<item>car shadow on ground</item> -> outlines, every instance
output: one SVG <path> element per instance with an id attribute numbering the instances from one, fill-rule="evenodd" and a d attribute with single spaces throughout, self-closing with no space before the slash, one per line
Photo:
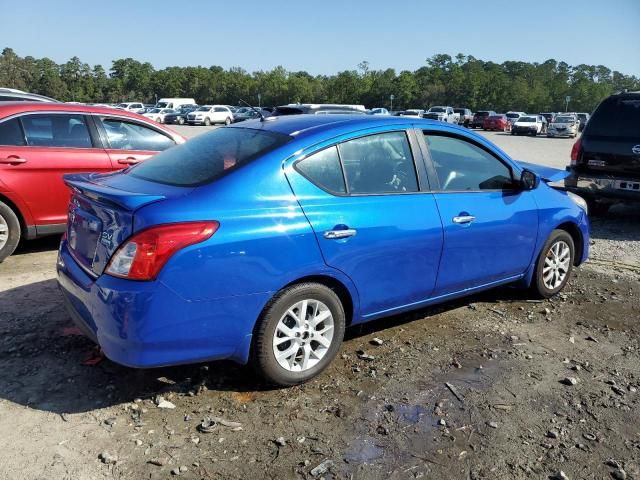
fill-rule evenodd
<path id="1" fill-rule="evenodd" d="M 57 250 L 60 243 L 61 235 L 54 235 L 27 241 L 22 241 L 12 255 L 21 255 L 46 251 Z"/>
<path id="2" fill-rule="evenodd" d="M 640 204 L 618 204 L 612 206 L 606 214 L 599 216 L 590 216 L 590 232 L 592 239 L 612 240 L 621 241 L 640 241 Z M 640 263 L 640 257 L 637 262 Z"/>
<path id="3" fill-rule="evenodd" d="M 64 308 L 55 280 L 51 279 L 0 292 L 0 316 L 5 320 L 0 327 L 0 398 L 29 408 L 59 414 L 80 413 L 134 401 L 138 398 L 153 399 L 158 395 L 181 394 L 194 395 L 203 389 L 237 392 L 243 394 L 274 389 L 254 374 L 251 368 L 226 361 L 221 361 L 152 369 L 134 369 L 121 366 L 100 357 L 97 347 L 74 327 Z M 522 291 L 510 288 L 500 288 L 478 295 L 348 328 L 342 352 L 355 349 L 350 342 L 375 332 L 380 336 L 384 330 L 418 321 L 434 321 L 441 312 L 467 306 L 477 301 L 517 301 L 527 297 Z"/>

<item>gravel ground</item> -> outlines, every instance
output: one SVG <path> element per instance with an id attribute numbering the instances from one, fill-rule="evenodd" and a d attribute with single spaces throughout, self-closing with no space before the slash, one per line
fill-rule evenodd
<path id="1" fill-rule="evenodd" d="M 616 206 L 606 218 L 593 220 L 592 261 L 574 272 L 565 292 L 548 302 L 531 302 L 522 292 L 506 288 L 350 329 L 341 352 L 325 374 L 304 386 L 279 390 L 268 389 L 246 368 L 222 362 L 152 370 L 131 370 L 102 359 L 93 345 L 72 326 L 62 304 L 54 273 L 57 237 L 27 243 L 0 266 L 0 479 L 164 479 L 178 477 L 192 479 L 300 478 L 409 479 L 640 478 L 640 341 L 640 210 Z M 567 158 L 571 142 L 487 134 L 514 157 L 529 160 L 524 154 L 535 144 L 549 158 Z M 213 418 L 216 424 L 203 430 L 198 424 Z M 205 127 L 185 127 L 189 133 L 205 131 Z"/>

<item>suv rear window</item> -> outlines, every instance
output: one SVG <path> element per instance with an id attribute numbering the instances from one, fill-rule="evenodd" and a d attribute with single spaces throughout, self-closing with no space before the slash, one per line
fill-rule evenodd
<path id="1" fill-rule="evenodd" d="M 640 121 L 640 96 L 627 97 L 619 96 L 614 96 L 605 100 L 600 104 L 587 124 L 587 135 L 610 137 L 625 137 L 640 138 L 640 133 L 639 129 Z"/>
<path id="2" fill-rule="evenodd" d="M 208 183 L 221 176 L 228 171 L 252 160 L 282 145 L 290 140 L 289 136 L 272 132 L 268 132 L 245 128 L 233 128 L 225 127 L 199 136 L 185 143 L 169 149 L 140 164 L 127 171 L 129 175 L 154 182 L 178 186 L 195 186 Z"/>

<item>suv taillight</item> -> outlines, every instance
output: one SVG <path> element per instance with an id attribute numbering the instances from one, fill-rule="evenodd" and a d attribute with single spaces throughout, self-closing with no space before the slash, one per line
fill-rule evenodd
<path id="1" fill-rule="evenodd" d="M 109 275 L 121 278 L 145 281 L 154 279 L 172 255 L 182 248 L 207 240 L 219 229 L 219 223 L 215 221 L 204 221 L 202 222 L 189 222 L 160 225 L 138 232 L 125 243 L 119 247 L 111 259 L 105 271 Z"/>
<path id="2" fill-rule="evenodd" d="M 576 140 L 576 141 L 573 146 L 571 152 L 571 166 L 573 166 L 577 165 L 579 157 L 581 153 L 581 137 Z"/>

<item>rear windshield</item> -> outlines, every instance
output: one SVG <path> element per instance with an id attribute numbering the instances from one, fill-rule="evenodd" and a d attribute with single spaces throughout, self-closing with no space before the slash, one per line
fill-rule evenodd
<path id="1" fill-rule="evenodd" d="M 487 111 L 480 111 L 475 114 L 475 115 L 479 117 L 488 116 L 489 114 L 489 112 Z"/>
<path id="2" fill-rule="evenodd" d="M 640 97 L 611 97 L 602 102 L 589 120 L 586 132 L 590 135 L 614 137 L 623 137 L 640 138 Z"/>
<path id="3" fill-rule="evenodd" d="M 537 122 L 537 118 L 535 117 L 520 117 L 517 122 L 518 123 Z"/>
<path id="4" fill-rule="evenodd" d="M 571 123 L 576 121 L 577 120 L 573 117 L 558 117 L 555 119 L 555 123 Z"/>
<path id="5" fill-rule="evenodd" d="M 432 107 L 429 111 L 429 112 L 433 112 L 438 113 L 445 112 L 445 109 L 441 107 Z"/>
<path id="6" fill-rule="evenodd" d="M 171 148 L 132 168 L 126 172 L 132 176 L 159 183 L 180 186 L 195 186 L 205 184 L 221 176 L 229 170 L 250 161 L 287 142 L 291 137 L 281 134 L 244 128 L 225 127 L 196 137 L 181 145 Z"/>
<path id="7" fill-rule="evenodd" d="M 515 113 L 508 113 L 505 115 L 509 118 L 519 118 L 520 116 L 519 114 Z"/>

